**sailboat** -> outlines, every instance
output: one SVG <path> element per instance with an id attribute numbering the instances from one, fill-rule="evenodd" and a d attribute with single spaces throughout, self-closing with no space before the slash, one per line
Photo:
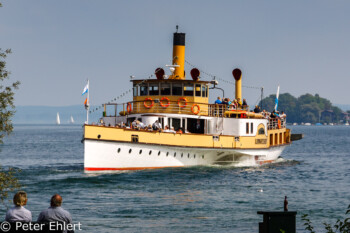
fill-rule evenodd
<path id="1" fill-rule="evenodd" d="M 74 124 L 75 123 L 74 120 L 73 116 L 71 116 L 70 119 L 69 123 Z"/>
<path id="2" fill-rule="evenodd" d="M 60 117 L 58 112 L 57 111 L 56 124 L 59 125 L 60 125 Z"/>

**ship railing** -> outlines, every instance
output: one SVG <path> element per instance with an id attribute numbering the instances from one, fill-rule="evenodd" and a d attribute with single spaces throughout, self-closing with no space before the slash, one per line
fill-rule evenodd
<path id="1" fill-rule="evenodd" d="M 133 101 L 119 104 L 117 103 L 110 103 L 104 104 L 104 108 L 103 117 L 109 117 L 124 116 L 128 114 L 139 113 L 165 113 L 169 114 L 173 113 L 178 114 L 183 114 L 198 115 L 218 117 L 225 117 L 224 113 L 229 110 L 236 110 L 249 111 L 249 107 L 242 107 L 234 108 L 231 106 L 223 104 L 212 104 L 193 102 L 186 102 L 180 103 L 176 101 L 171 101 L 161 104 L 157 101 L 146 103 L 143 101 Z"/>
<path id="2" fill-rule="evenodd" d="M 285 117 L 283 118 L 269 118 L 268 121 L 268 129 L 277 129 L 286 128 L 286 119 Z"/>

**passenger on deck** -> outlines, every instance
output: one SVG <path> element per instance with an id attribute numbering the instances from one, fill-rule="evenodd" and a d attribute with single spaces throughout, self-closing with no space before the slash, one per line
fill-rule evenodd
<path id="1" fill-rule="evenodd" d="M 267 119 L 268 119 L 270 114 L 267 112 L 266 112 L 265 108 L 262 112 L 262 115 Z"/>
<path id="2" fill-rule="evenodd" d="M 218 104 L 222 104 L 221 98 L 219 97 L 217 97 L 217 100 L 213 103 Z"/>
<path id="3" fill-rule="evenodd" d="M 242 107 L 245 108 L 249 107 L 248 106 L 247 101 L 246 103 L 246 99 L 243 99 Z"/>
<path id="4" fill-rule="evenodd" d="M 222 104 L 228 105 L 228 103 L 227 98 L 224 98 L 222 102 Z"/>
<path id="5" fill-rule="evenodd" d="M 169 127 L 166 125 L 164 128 L 163 132 L 170 132 Z"/>
<path id="6" fill-rule="evenodd" d="M 242 103 L 240 99 L 241 98 L 237 98 L 237 107 L 240 108 L 242 107 Z"/>
<path id="7" fill-rule="evenodd" d="M 10 222 L 31 222 L 32 220 L 32 216 L 31 211 L 28 210 L 24 207 L 27 203 L 27 199 L 28 200 L 26 192 L 22 191 L 19 191 L 14 195 L 13 202 L 15 206 L 9 209 L 6 214 L 5 221 Z"/>
<path id="8" fill-rule="evenodd" d="M 237 109 L 237 102 L 235 99 L 230 105 L 230 110 L 234 110 Z"/>
<path id="9" fill-rule="evenodd" d="M 283 110 L 280 115 L 280 118 L 286 118 L 286 115 Z"/>
<path id="10" fill-rule="evenodd" d="M 153 130 L 159 130 L 161 127 L 161 125 L 159 121 L 157 119 L 153 124 L 152 126 Z"/>
<path id="11" fill-rule="evenodd" d="M 259 106 L 257 104 L 254 109 L 254 113 L 260 113 L 260 111 L 261 111 Z"/>

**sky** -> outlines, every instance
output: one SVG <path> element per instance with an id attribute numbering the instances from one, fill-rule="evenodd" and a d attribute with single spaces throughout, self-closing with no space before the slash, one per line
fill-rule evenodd
<path id="1" fill-rule="evenodd" d="M 219 87 L 224 88 L 226 97 L 234 97 L 234 86 L 221 80 L 233 82 L 232 72 L 233 68 L 241 68 L 243 75 L 243 95 L 250 105 L 258 103 L 260 96 L 260 87 L 264 87 L 264 97 L 275 93 L 279 84 L 281 93 L 289 93 L 297 97 L 305 93 L 318 94 L 336 104 L 350 104 L 350 98 L 350 13 L 350 1 L 344 0 L 327 1 L 321 0 L 270 1 L 252 0 L 190 0 L 166 0 L 130 1 L 106 0 L 101 1 L 85 0 L 62 0 L 58 1 L 36 0 L 1 0 L 3 6 L 0 10 L 0 49 L 11 48 L 13 53 L 6 59 L 8 69 L 12 72 L 11 79 L 20 81 L 21 85 L 15 96 L 15 105 L 31 105 L 64 106 L 83 104 L 85 98 L 80 96 L 88 78 L 90 82 L 90 104 L 100 105 L 126 93 L 118 102 L 128 102 L 132 97 L 128 91 L 131 87 L 130 76 L 140 79 L 146 78 L 153 74 L 155 69 L 171 63 L 173 34 L 177 24 L 180 32 L 186 33 L 186 60 L 202 70 L 201 79 L 209 81 L 213 78 L 203 72 L 214 75 L 219 78 Z M 221 93 L 215 90 L 211 95 L 211 101 Z M 185 69 L 188 75 L 191 68 L 188 64 Z"/>

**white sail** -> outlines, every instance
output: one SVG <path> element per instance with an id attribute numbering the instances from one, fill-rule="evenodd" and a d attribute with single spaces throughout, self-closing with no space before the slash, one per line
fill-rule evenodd
<path id="1" fill-rule="evenodd" d="M 73 116 L 70 117 L 70 122 L 71 124 L 75 123 L 74 120 Z"/>
<path id="2" fill-rule="evenodd" d="M 59 113 L 57 111 L 56 124 L 59 125 L 60 125 L 60 120 Z"/>

